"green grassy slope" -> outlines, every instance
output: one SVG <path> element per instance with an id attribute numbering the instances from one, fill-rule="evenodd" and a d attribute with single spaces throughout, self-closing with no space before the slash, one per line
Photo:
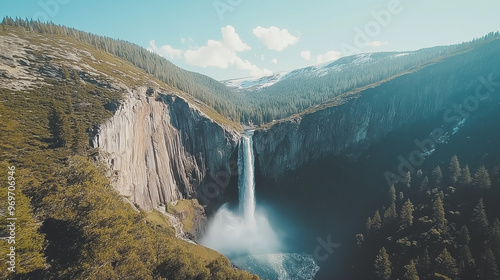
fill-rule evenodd
<path id="1" fill-rule="evenodd" d="M 158 87 L 187 99 L 193 98 L 179 90 L 167 85 L 122 59 L 61 34 L 42 34 L 27 31 L 23 28 L 0 25 L 0 45 L 11 49 L 9 54 L 0 60 L 0 176 L 2 183 L 8 181 L 8 167 L 15 167 L 16 233 L 16 254 L 15 274 L 7 270 L 7 254 L 11 246 L 6 239 L 0 240 L 0 278 L 5 279 L 253 279 L 257 277 L 231 267 L 227 259 L 215 251 L 177 239 L 167 222 L 159 223 L 149 213 L 137 212 L 112 188 L 106 167 L 95 159 L 98 152 L 88 146 L 88 134 L 94 125 L 101 123 L 112 115 L 108 105 L 120 100 L 126 87 L 149 86 Z M 201 111 L 228 126 L 238 127 L 202 102 L 191 100 Z M 7 193 L 2 190 L 0 197 L 0 206 L 2 210 L 7 208 Z M 0 215 L 0 224 L 7 224 L 6 215 Z M 5 236 L 10 233 L 2 226 L 0 235 Z"/>

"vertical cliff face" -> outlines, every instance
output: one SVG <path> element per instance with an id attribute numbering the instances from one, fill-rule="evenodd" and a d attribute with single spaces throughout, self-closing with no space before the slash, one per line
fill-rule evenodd
<path id="1" fill-rule="evenodd" d="M 326 156 L 342 154 L 355 158 L 368 146 L 383 138 L 387 133 L 413 121 L 411 120 L 426 118 L 433 115 L 444 106 L 448 99 L 445 95 L 437 99 L 423 99 L 425 102 L 418 102 L 409 96 L 402 97 L 394 94 L 389 95 L 383 91 L 376 94 L 367 92 L 350 100 L 344 104 L 299 117 L 292 120 L 277 124 L 266 130 L 255 131 L 255 146 L 258 157 L 259 169 L 264 176 L 270 178 L 281 176 L 288 171 L 292 171 L 309 162 L 318 160 Z"/>
<path id="2" fill-rule="evenodd" d="M 336 105 L 279 122 L 270 127 L 255 132 L 254 143 L 259 172 L 266 178 L 277 178 L 289 171 L 293 171 L 309 162 L 318 160 L 327 156 L 343 154 L 354 159 L 362 153 L 365 148 L 381 140 L 391 132 L 426 121 L 434 121 L 436 126 L 451 134 L 461 120 L 468 117 L 456 111 L 455 105 L 466 108 L 475 97 L 477 88 L 483 86 L 482 90 L 486 91 L 485 79 L 498 74 L 500 39 L 472 51 L 457 55 L 394 78 L 356 93 L 352 93 L 339 98 Z M 492 95 L 491 100 L 497 100 L 499 95 Z M 466 72 L 452 69 L 467 69 Z M 443 114 L 448 110 L 452 111 L 448 115 Z"/>
<path id="3" fill-rule="evenodd" d="M 144 209 L 149 210 L 155 208 L 161 203 L 165 203 L 185 198 L 196 197 L 198 188 L 210 174 L 219 171 L 225 171 L 230 172 L 229 161 L 236 147 L 239 137 L 239 133 L 222 127 L 183 99 L 173 94 L 165 94 L 143 87 L 136 90 L 129 91 L 128 95 L 120 105 L 113 117 L 99 127 L 98 131 L 93 140 L 94 147 L 98 147 L 106 158 L 111 168 L 116 173 L 115 185 L 119 192 Z"/>

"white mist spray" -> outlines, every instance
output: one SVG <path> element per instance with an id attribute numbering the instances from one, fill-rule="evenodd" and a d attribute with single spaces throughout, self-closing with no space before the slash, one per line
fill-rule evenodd
<path id="1" fill-rule="evenodd" d="M 260 255 L 278 252 L 281 248 L 280 243 L 270 225 L 268 220 L 264 214 L 256 210 L 254 172 L 254 160 L 252 138 L 254 132 L 247 132 L 242 138 L 239 145 L 238 158 L 239 178 L 238 182 L 239 198 L 239 213 L 234 213 L 228 209 L 226 204 L 219 209 L 210 223 L 206 235 L 200 240 L 202 245 L 209 247 L 222 253 L 227 256 L 246 255 Z"/>

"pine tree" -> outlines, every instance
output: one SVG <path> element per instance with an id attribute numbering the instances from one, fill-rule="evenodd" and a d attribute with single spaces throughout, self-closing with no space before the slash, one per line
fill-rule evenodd
<path id="1" fill-rule="evenodd" d="M 435 187 L 440 187 L 442 182 L 443 176 L 442 171 L 439 165 L 433 170 L 432 175 L 432 186 Z"/>
<path id="2" fill-rule="evenodd" d="M 400 217 L 401 219 L 400 230 L 403 230 L 409 228 L 413 225 L 413 215 L 414 207 L 410 200 L 408 199 L 404 204 L 402 207 Z"/>
<path id="3" fill-rule="evenodd" d="M 385 247 L 383 247 L 379 252 L 379 253 L 376 258 L 374 266 L 375 268 L 375 275 L 376 275 L 378 279 L 385 280 L 389 280 L 391 276 L 392 272 L 391 263 Z"/>
<path id="4" fill-rule="evenodd" d="M 403 184 L 406 188 L 410 188 L 411 186 L 411 173 L 408 171 L 405 175 L 403 179 Z"/>
<path id="5" fill-rule="evenodd" d="M 455 154 L 450 161 L 449 169 L 449 173 L 450 173 L 449 177 L 451 184 L 455 184 L 459 179 L 461 169 L 460 166 L 458 159 L 458 158 Z"/>
<path id="6" fill-rule="evenodd" d="M 470 249 L 468 245 L 463 245 L 460 249 L 460 257 L 461 261 L 460 262 L 460 267 L 463 269 L 470 268 L 474 268 L 475 266 L 475 261 L 470 251 Z"/>
<path id="7" fill-rule="evenodd" d="M 459 182 L 463 185 L 467 186 L 471 184 L 472 182 L 472 180 L 470 170 L 468 165 L 466 165 L 462 170 L 460 173 L 459 180 Z"/>
<path id="8" fill-rule="evenodd" d="M 444 206 L 440 196 L 436 194 L 435 200 L 433 206 L 433 221 L 436 229 L 443 231 L 445 230 L 446 222 Z"/>
<path id="9" fill-rule="evenodd" d="M 491 238 L 493 250 L 497 258 L 500 258 L 500 222 L 498 218 L 496 218 L 492 226 L 491 234 Z"/>
<path id="10" fill-rule="evenodd" d="M 428 275 L 429 275 L 431 267 L 431 259 L 427 248 L 425 248 L 422 254 L 422 255 L 419 256 L 417 264 L 418 264 L 419 270 L 420 272 L 421 270 L 421 275 L 427 276 Z"/>
<path id="11" fill-rule="evenodd" d="M 457 236 L 457 240 L 458 244 L 463 245 L 468 245 L 470 241 L 470 237 L 468 229 L 466 225 L 464 225 L 460 230 Z"/>
<path id="12" fill-rule="evenodd" d="M 421 183 L 420 187 L 420 191 L 422 191 L 422 192 L 427 190 L 429 185 L 429 180 L 427 176 L 425 176 Z"/>
<path id="13" fill-rule="evenodd" d="M 394 221 L 397 217 L 397 213 L 396 206 L 395 202 L 392 202 L 391 206 L 384 212 L 384 216 L 383 223 L 385 225 L 390 223 Z"/>
<path id="14" fill-rule="evenodd" d="M 496 259 L 491 249 L 492 248 L 486 247 L 483 251 L 480 258 L 480 263 L 478 269 L 481 279 L 488 280 L 495 280 L 500 279 L 500 275 L 496 261 Z"/>
<path id="15" fill-rule="evenodd" d="M 368 217 L 365 225 L 367 233 L 369 233 L 371 231 L 373 223 L 371 217 Z"/>
<path id="16" fill-rule="evenodd" d="M 441 201 L 444 201 L 444 196 L 445 198 L 444 193 L 441 189 L 441 191 L 439 191 L 437 195 L 440 197 Z"/>
<path id="17" fill-rule="evenodd" d="M 496 166 L 493 172 L 492 183 L 493 186 L 497 188 L 499 188 L 500 186 L 500 165 L 499 165 L 497 166 Z"/>
<path id="18" fill-rule="evenodd" d="M 482 238 L 487 238 L 489 235 L 489 224 L 486 212 L 484 203 L 482 198 L 478 201 L 478 205 L 474 208 L 473 213 L 473 221 L 480 236 L 484 237 Z"/>
<path id="19" fill-rule="evenodd" d="M 63 110 L 59 107 L 53 106 L 52 113 L 49 121 L 53 137 L 53 143 L 54 147 L 67 147 L 71 143 L 72 137 L 72 132 L 69 118 Z"/>
<path id="20" fill-rule="evenodd" d="M 417 280 L 421 279 L 419 278 L 417 270 L 415 261 L 413 260 L 411 260 L 409 264 L 404 266 L 405 270 L 405 273 L 403 279 L 406 280 Z"/>
<path id="21" fill-rule="evenodd" d="M 378 233 L 382 226 L 382 222 L 380 214 L 378 210 L 377 209 L 372 220 L 372 227 L 371 227 L 373 232 Z"/>
<path id="22" fill-rule="evenodd" d="M 483 166 L 480 166 L 474 175 L 473 184 L 473 186 L 477 189 L 486 190 L 491 188 L 491 183 L 488 170 Z"/>
<path id="23" fill-rule="evenodd" d="M 459 269 L 458 269 L 456 261 L 451 255 L 446 248 L 441 252 L 441 253 L 435 260 L 436 268 L 436 272 L 447 276 L 451 278 L 455 278 L 459 273 Z"/>
<path id="24" fill-rule="evenodd" d="M 395 186 L 393 185 L 391 185 L 389 189 L 388 196 L 389 199 L 389 203 L 392 203 L 396 201 L 396 193 Z"/>

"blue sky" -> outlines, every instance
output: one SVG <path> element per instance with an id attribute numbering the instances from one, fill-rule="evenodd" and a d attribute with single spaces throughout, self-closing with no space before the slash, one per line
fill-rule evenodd
<path id="1" fill-rule="evenodd" d="M 10 1 L 2 0 L 0 4 L 0 16 L 36 18 L 53 22 L 97 34 L 130 41 L 160 54 L 182 68 L 208 75 L 219 80 L 260 75 L 291 70 L 332 60 L 351 54 L 384 51 L 403 51 L 464 42 L 500 30 L 500 0 L 465 1 L 461 0 L 368 0 L 341 1 L 333 0 L 294 1 L 232 0 L 193 0 L 173 1 L 169 0 L 121 1 L 36 0 Z"/>

